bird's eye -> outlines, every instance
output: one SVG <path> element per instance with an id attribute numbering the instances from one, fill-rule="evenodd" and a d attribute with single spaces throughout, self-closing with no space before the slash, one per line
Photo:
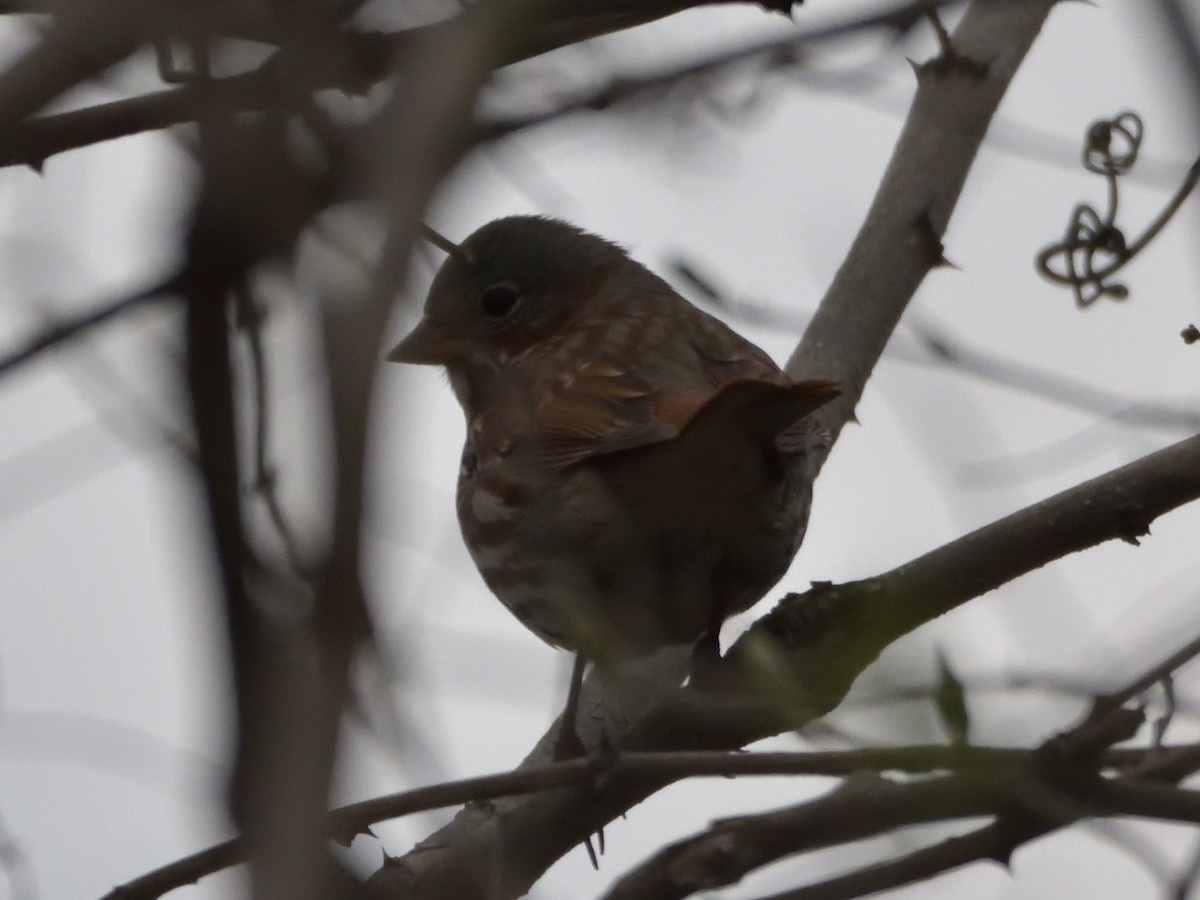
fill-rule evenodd
<path id="1" fill-rule="evenodd" d="M 483 314 L 490 319 L 496 320 L 506 317 L 516 307 L 518 300 L 518 295 L 514 285 L 503 283 L 488 287 L 481 296 L 480 304 Z"/>

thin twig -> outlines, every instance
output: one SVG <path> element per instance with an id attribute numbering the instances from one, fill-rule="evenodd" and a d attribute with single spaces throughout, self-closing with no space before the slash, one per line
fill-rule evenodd
<path id="1" fill-rule="evenodd" d="M 931 745 L 867 750 L 796 753 L 639 753 L 619 755 L 607 763 L 581 759 L 433 785 L 352 804 L 329 812 L 326 834 L 345 843 L 371 825 L 385 820 L 437 808 L 571 786 L 618 779 L 668 776 L 672 778 L 801 775 L 844 775 L 867 770 L 919 773 L 967 767 L 981 769 L 997 765 L 1015 765 L 1028 760 L 1032 751 L 983 747 L 962 748 Z M 245 843 L 236 838 L 174 862 L 114 889 L 105 900 L 151 900 L 170 890 L 245 860 Z"/>
<path id="2" fill-rule="evenodd" d="M 1192 639 L 1158 663 L 1152 666 L 1138 677 L 1119 690 L 1098 697 L 1095 702 L 1095 715 L 1121 706 L 1170 676 L 1180 668 L 1200 655 L 1200 633 Z"/>
<path id="3" fill-rule="evenodd" d="M 576 114 L 609 110 L 618 105 L 634 101 L 653 93 L 664 93 L 682 83 L 722 73 L 750 63 L 764 64 L 771 68 L 802 65 L 804 48 L 809 45 L 832 41 L 863 31 L 890 30 L 899 38 L 906 34 L 929 9 L 955 4 L 961 0 L 918 0 L 895 5 L 879 13 L 854 17 L 827 25 L 800 29 L 786 36 L 764 40 L 699 58 L 661 71 L 612 79 L 604 84 L 587 88 L 549 109 L 479 122 L 472 140 L 478 142 L 491 141 L 518 131 L 543 126 Z"/>
<path id="4" fill-rule="evenodd" d="M 970 814 L 961 805 L 982 802 L 999 821 L 958 841 L 948 842 L 817 885 L 763 899 L 788 900 L 855 896 L 911 882 L 979 859 L 985 851 L 990 858 L 1006 859 L 1016 846 L 1039 835 L 1094 816 L 1133 815 L 1188 822 L 1200 821 L 1200 793 L 1144 782 L 1159 776 L 1173 782 L 1183 775 L 1175 764 L 1152 758 L 1132 776 L 1103 780 L 1098 764 L 1109 745 L 1128 738 L 1143 719 L 1139 713 L 1120 713 L 1121 698 L 1130 699 L 1186 660 L 1182 650 L 1136 676 L 1110 696 L 1116 705 L 1098 702 L 1092 713 L 1064 734 L 1050 738 L 1015 767 L 998 760 L 987 772 L 984 793 L 972 794 L 972 770 L 958 770 L 967 780 L 956 783 L 950 775 L 921 795 L 922 808 L 910 807 L 901 787 L 886 781 L 847 784 L 828 796 L 784 809 L 723 821 L 660 852 L 622 878 L 605 900 L 641 897 L 682 898 L 699 889 L 726 885 L 781 857 L 818 849 L 830 843 L 862 839 L 903 824 L 938 821 Z M 889 820 L 884 811 L 915 819 Z M 736 858 L 729 857 L 728 846 L 739 846 Z M 837 807 L 837 816 L 828 815 L 827 807 Z M 847 822 L 862 823 L 845 831 Z M 1145 753 L 1157 756 L 1153 745 Z"/>
<path id="5" fill-rule="evenodd" d="M 865 866 L 843 875 L 796 889 L 760 898 L 756 900 L 848 900 L 929 880 L 935 876 L 981 860 L 1005 862 L 1015 843 L 1023 843 L 1038 835 L 1034 826 L 1026 826 L 1023 832 L 1006 823 L 992 822 L 965 834 L 949 838 L 931 846 L 923 847 L 897 858 Z"/>
<path id="6" fill-rule="evenodd" d="M 1112 418 L 1121 424 L 1195 432 L 1200 431 L 1200 414 L 1194 407 L 1128 398 L 1070 378 L 1046 368 L 1029 364 L 976 347 L 951 334 L 928 313 L 912 311 L 901 322 L 894 339 L 886 345 L 884 356 L 909 364 L 944 367 L 1066 407 Z M 790 334 L 802 332 L 811 320 L 811 315 L 787 307 L 733 297 L 692 259 L 675 259 L 671 265 L 676 274 L 687 281 L 690 287 L 727 317 Z"/>
<path id="7" fill-rule="evenodd" d="M 252 440 L 253 448 L 253 464 L 252 489 L 262 503 L 275 530 L 289 565 L 303 581 L 311 578 L 311 568 L 304 558 L 284 512 L 279 498 L 276 471 L 269 461 L 270 448 L 271 400 L 267 367 L 262 337 L 262 328 L 265 315 L 245 284 L 238 286 L 235 292 L 237 321 L 245 336 L 249 351 L 250 363 L 251 400 L 253 420 Z"/>
<path id="8" fill-rule="evenodd" d="M 131 295 L 119 298 L 90 311 L 72 316 L 65 316 L 25 342 L 22 346 L 0 358 L 0 378 L 48 350 L 77 337 L 84 332 L 139 308 L 151 302 L 175 297 L 182 283 L 182 275 L 175 274 L 162 281 Z"/>

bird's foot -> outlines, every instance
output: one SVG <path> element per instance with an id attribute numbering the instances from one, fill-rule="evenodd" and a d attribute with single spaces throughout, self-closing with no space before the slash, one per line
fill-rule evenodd
<path id="1" fill-rule="evenodd" d="M 552 758 L 552 762 L 561 762 L 588 756 L 588 751 L 578 733 L 575 721 L 564 716 L 561 721 L 558 733 L 555 742 Z"/>
<path id="2" fill-rule="evenodd" d="M 594 777 L 591 784 L 593 792 L 599 792 L 618 754 L 606 731 L 602 727 L 599 745 L 586 754 L 593 767 Z M 599 870 L 599 857 L 605 853 L 605 841 L 604 822 L 596 824 L 595 832 L 584 839 L 583 845 L 594 869 Z M 597 840 L 594 846 L 592 841 L 593 834 Z"/>
<path id="3" fill-rule="evenodd" d="M 689 686 L 698 690 L 711 690 L 716 686 L 723 668 L 723 659 L 720 652 L 719 633 L 713 629 L 704 633 L 694 646 L 692 652 Z"/>

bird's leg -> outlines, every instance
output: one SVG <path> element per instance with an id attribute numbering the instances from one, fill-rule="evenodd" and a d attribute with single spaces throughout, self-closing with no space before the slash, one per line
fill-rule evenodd
<path id="1" fill-rule="evenodd" d="M 691 672 L 689 682 L 692 687 L 703 689 L 714 680 L 720 667 L 722 658 L 719 644 L 720 624 L 706 628 L 693 648 L 692 653 Z"/>
<path id="2" fill-rule="evenodd" d="M 578 711 L 583 677 L 587 661 L 582 653 L 576 653 L 565 707 L 561 717 L 553 758 L 557 762 L 587 755 L 586 749 L 578 733 Z"/>
<path id="3" fill-rule="evenodd" d="M 714 600 L 710 609 L 709 621 L 693 648 L 691 671 L 689 682 L 691 686 L 703 690 L 715 682 L 722 663 L 720 648 L 720 632 L 725 620 L 728 606 L 724 599 L 724 592 L 719 589 L 719 579 L 714 575 Z"/>
<path id="4" fill-rule="evenodd" d="M 556 739 L 553 760 L 560 761 L 586 756 L 587 750 L 579 735 L 577 726 L 579 704 L 583 677 L 587 662 L 582 653 L 576 653 L 572 671 L 566 704 L 560 720 L 559 731 Z M 598 856 L 604 854 L 605 842 L 603 823 L 596 826 L 595 834 L 598 841 L 599 855 L 590 834 L 584 838 L 583 844 L 593 869 L 599 870 L 599 861 Z"/>

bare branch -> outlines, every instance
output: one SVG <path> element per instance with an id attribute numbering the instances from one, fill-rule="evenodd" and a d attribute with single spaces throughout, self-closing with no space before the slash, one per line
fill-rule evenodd
<path id="1" fill-rule="evenodd" d="M 789 595 L 778 607 L 753 626 L 731 650 L 732 658 L 740 656 L 755 668 L 768 670 L 779 664 L 792 677 L 808 672 L 809 661 L 819 658 L 825 667 L 812 683 L 836 685 L 836 697 L 875 655 L 898 637 L 980 595 L 1066 555 L 1115 538 L 1135 544 L 1158 516 L 1200 498 L 1200 436 L 1193 437 L 1077 486 L 980 529 L 881 576 L 847 585 L 820 584 L 802 595 Z M 769 649 L 776 640 L 789 650 Z"/>
<path id="2" fill-rule="evenodd" d="M 1122 424 L 1176 430 L 1193 433 L 1200 429 L 1200 413 L 1193 406 L 1130 398 L 1063 375 L 1046 367 L 1031 365 L 975 346 L 950 333 L 925 311 L 914 311 L 908 313 L 884 351 L 884 356 L 909 364 L 944 367 L 1054 403 L 1111 419 Z M 672 269 L 709 303 L 716 307 L 725 317 L 791 334 L 802 332 L 811 321 L 811 316 L 802 311 L 732 296 L 714 283 L 714 279 L 692 259 L 677 258 L 671 262 Z"/>
<path id="3" fill-rule="evenodd" d="M 917 0 L 899 4 L 876 14 L 855 17 L 821 27 L 798 28 L 794 34 L 761 41 L 697 59 L 665 70 L 632 77 L 621 78 L 587 89 L 549 109 L 530 114 L 479 122 L 474 139 L 478 141 L 493 140 L 520 130 L 539 127 L 579 113 L 606 111 L 618 106 L 660 95 L 681 84 L 720 74 L 747 64 L 757 64 L 768 70 L 803 65 L 805 47 L 834 40 L 863 31 L 891 31 L 898 39 L 906 34 L 929 9 L 954 4 L 960 0 Z"/>
<path id="4" fill-rule="evenodd" d="M 864 770 L 922 772 L 969 767 L 980 768 L 1000 764 L 1015 765 L 1028 758 L 1031 751 L 1005 748 L 920 746 L 868 750 L 798 753 L 637 753 L 620 755 L 607 762 L 579 759 L 434 785 L 352 804 L 329 812 L 325 833 L 345 843 L 372 824 L 392 818 L 448 806 L 594 783 L 597 779 L 610 780 L 651 777 L 716 777 L 789 775 L 847 775 Z M 157 869 L 115 889 L 104 900 L 153 900 L 165 893 L 245 860 L 245 842 L 236 838 Z"/>
<path id="5" fill-rule="evenodd" d="M 944 262 L 941 242 L 968 174 L 997 106 L 1054 4 L 1045 0 L 1018 0 L 1002 3 L 972 2 L 951 38 L 959 65 L 917 67 L 918 87 L 911 111 L 865 221 L 786 369 L 796 379 L 822 378 L 842 382 L 844 392 L 815 415 L 835 439 L 852 415 L 864 386 L 902 314 L 926 275 Z M 976 63 L 987 70 L 981 76 Z"/>
<path id="6" fill-rule="evenodd" d="M 200 82 L 71 111 L 32 118 L 16 124 L 0 144 L 0 166 L 23 164 L 37 168 L 56 154 L 106 141 L 195 121 L 208 104 L 236 112 L 279 108 L 288 84 L 280 79 L 280 56 L 275 55 L 255 71 Z M 490 140 L 527 128 L 547 124 L 575 113 L 602 109 L 681 82 L 752 61 L 796 64 L 804 45 L 835 39 L 863 30 L 887 28 L 903 35 L 930 8 L 955 4 L 962 0 L 905 0 L 882 12 L 819 28 L 801 29 L 785 38 L 767 41 L 648 76 L 618 80 L 584 93 L 554 108 L 531 115 L 479 122 L 470 142 Z M 660 0 L 656 3 L 624 4 L 593 0 L 594 12 L 577 3 L 561 17 L 537 24 L 506 50 L 500 64 L 516 62 L 571 44 L 645 23 L 711 2 L 707 0 Z M 353 96 L 388 77 L 397 59 L 426 37 L 452 27 L 452 21 L 388 33 L 347 33 L 339 36 L 341 58 L 354 64 L 327 68 L 307 74 L 308 89 L 337 89 Z"/>
<path id="7" fill-rule="evenodd" d="M 16 123 L 37 111 L 68 89 L 96 75 L 123 59 L 137 48 L 141 39 L 135 25 L 138 18 L 138 4 L 129 0 L 82 0 L 82 2 L 63 5 L 54 25 L 39 42 L 10 65 L 0 78 L 0 134 L 8 135 Z"/>
<path id="8" fill-rule="evenodd" d="M 841 788 L 826 797 L 773 812 L 725 820 L 658 853 L 623 877 L 608 896 L 609 900 L 667 900 L 685 897 L 696 891 L 734 883 L 752 871 L 785 856 L 875 835 L 903 825 L 983 813 L 942 805 L 951 795 L 961 802 L 983 802 L 999 818 L 994 827 L 808 888 L 773 897 L 848 897 L 892 887 L 988 856 L 1004 861 L 1019 844 L 1087 817 L 1128 815 L 1186 822 L 1200 821 L 1200 793 L 1147 781 L 1176 781 L 1189 773 L 1174 760 L 1155 759 L 1151 747 L 1144 764 L 1127 776 L 1107 780 L 1099 774 L 1106 747 L 1133 736 L 1144 720 L 1142 713 L 1122 710 L 1120 705 L 1200 653 L 1200 637 L 1129 681 L 1123 688 L 1098 699 L 1090 713 L 1065 734 L 1051 738 L 1015 767 L 1002 760 L 921 784 L 931 791 L 909 806 L 907 788 L 876 778 L 850 777 Z M 984 789 L 971 800 L 958 790 Z M 1192 750 L 1182 754 L 1196 762 Z"/>
<path id="9" fill-rule="evenodd" d="M 71 316 L 64 316 L 40 333 L 27 340 L 22 346 L 0 358 L 0 378 L 43 353 L 77 337 L 84 332 L 141 307 L 152 301 L 169 298 L 178 291 L 182 282 L 180 276 L 174 275 L 152 286 L 125 297 L 121 297 L 82 314 Z"/>
<path id="10" fill-rule="evenodd" d="M 897 858 L 862 867 L 844 875 L 759 899 L 764 900 L 848 900 L 930 879 L 934 876 L 975 862 L 989 860 L 1003 862 L 1011 853 L 1015 841 L 1025 843 L 1038 835 L 1035 826 L 1020 827 L 1009 823 L 994 821 L 973 831 L 949 838 L 937 844 L 922 848 Z"/>
<path id="11" fill-rule="evenodd" d="M 325 832 L 332 838 L 345 843 L 374 823 L 431 809 L 565 787 L 640 778 L 734 777 L 792 775 L 851 775 L 868 771 L 922 773 L 941 771 L 985 771 L 998 766 L 1012 769 L 1032 765 L 1038 750 L 983 747 L 952 747 L 932 745 L 828 752 L 764 753 L 624 753 L 606 762 L 580 759 L 433 785 L 352 804 L 329 812 Z M 245 843 L 235 838 L 148 873 L 113 890 L 103 900 L 150 900 L 245 860 Z M 1160 764 L 1156 771 L 1175 781 L 1200 767 L 1200 753 L 1195 745 L 1161 748 L 1153 754 Z M 1127 768 L 1145 763 L 1151 750 L 1110 750 L 1098 757 L 1101 767 Z M 948 847 L 936 856 L 948 860 L 976 842 L 966 842 L 953 854 Z M 1187 760 L 1184 764 L 1162 765 L 1166 759 Z M 994 833 L 988 846 L 999 847 Z"/>
<path id="12" fill-rule="evenodd" d="M 238 285 L 235 292 L 235 306 L 237 313 L 237 323 L 245 336 L 250 359 L 251 403 L 253 419 L 252 442 L 253 473 L 251 487 L 264 506 L 269 520 L 282 546 L 288 564 L 299 578 L 307 580 L 312 576 L 310 564 L 304 558 L 283 509 L 277 488 L 277 474 L 270 458 L 271 396 L 262 332 L 266 314 L 245 285 Z"/>

